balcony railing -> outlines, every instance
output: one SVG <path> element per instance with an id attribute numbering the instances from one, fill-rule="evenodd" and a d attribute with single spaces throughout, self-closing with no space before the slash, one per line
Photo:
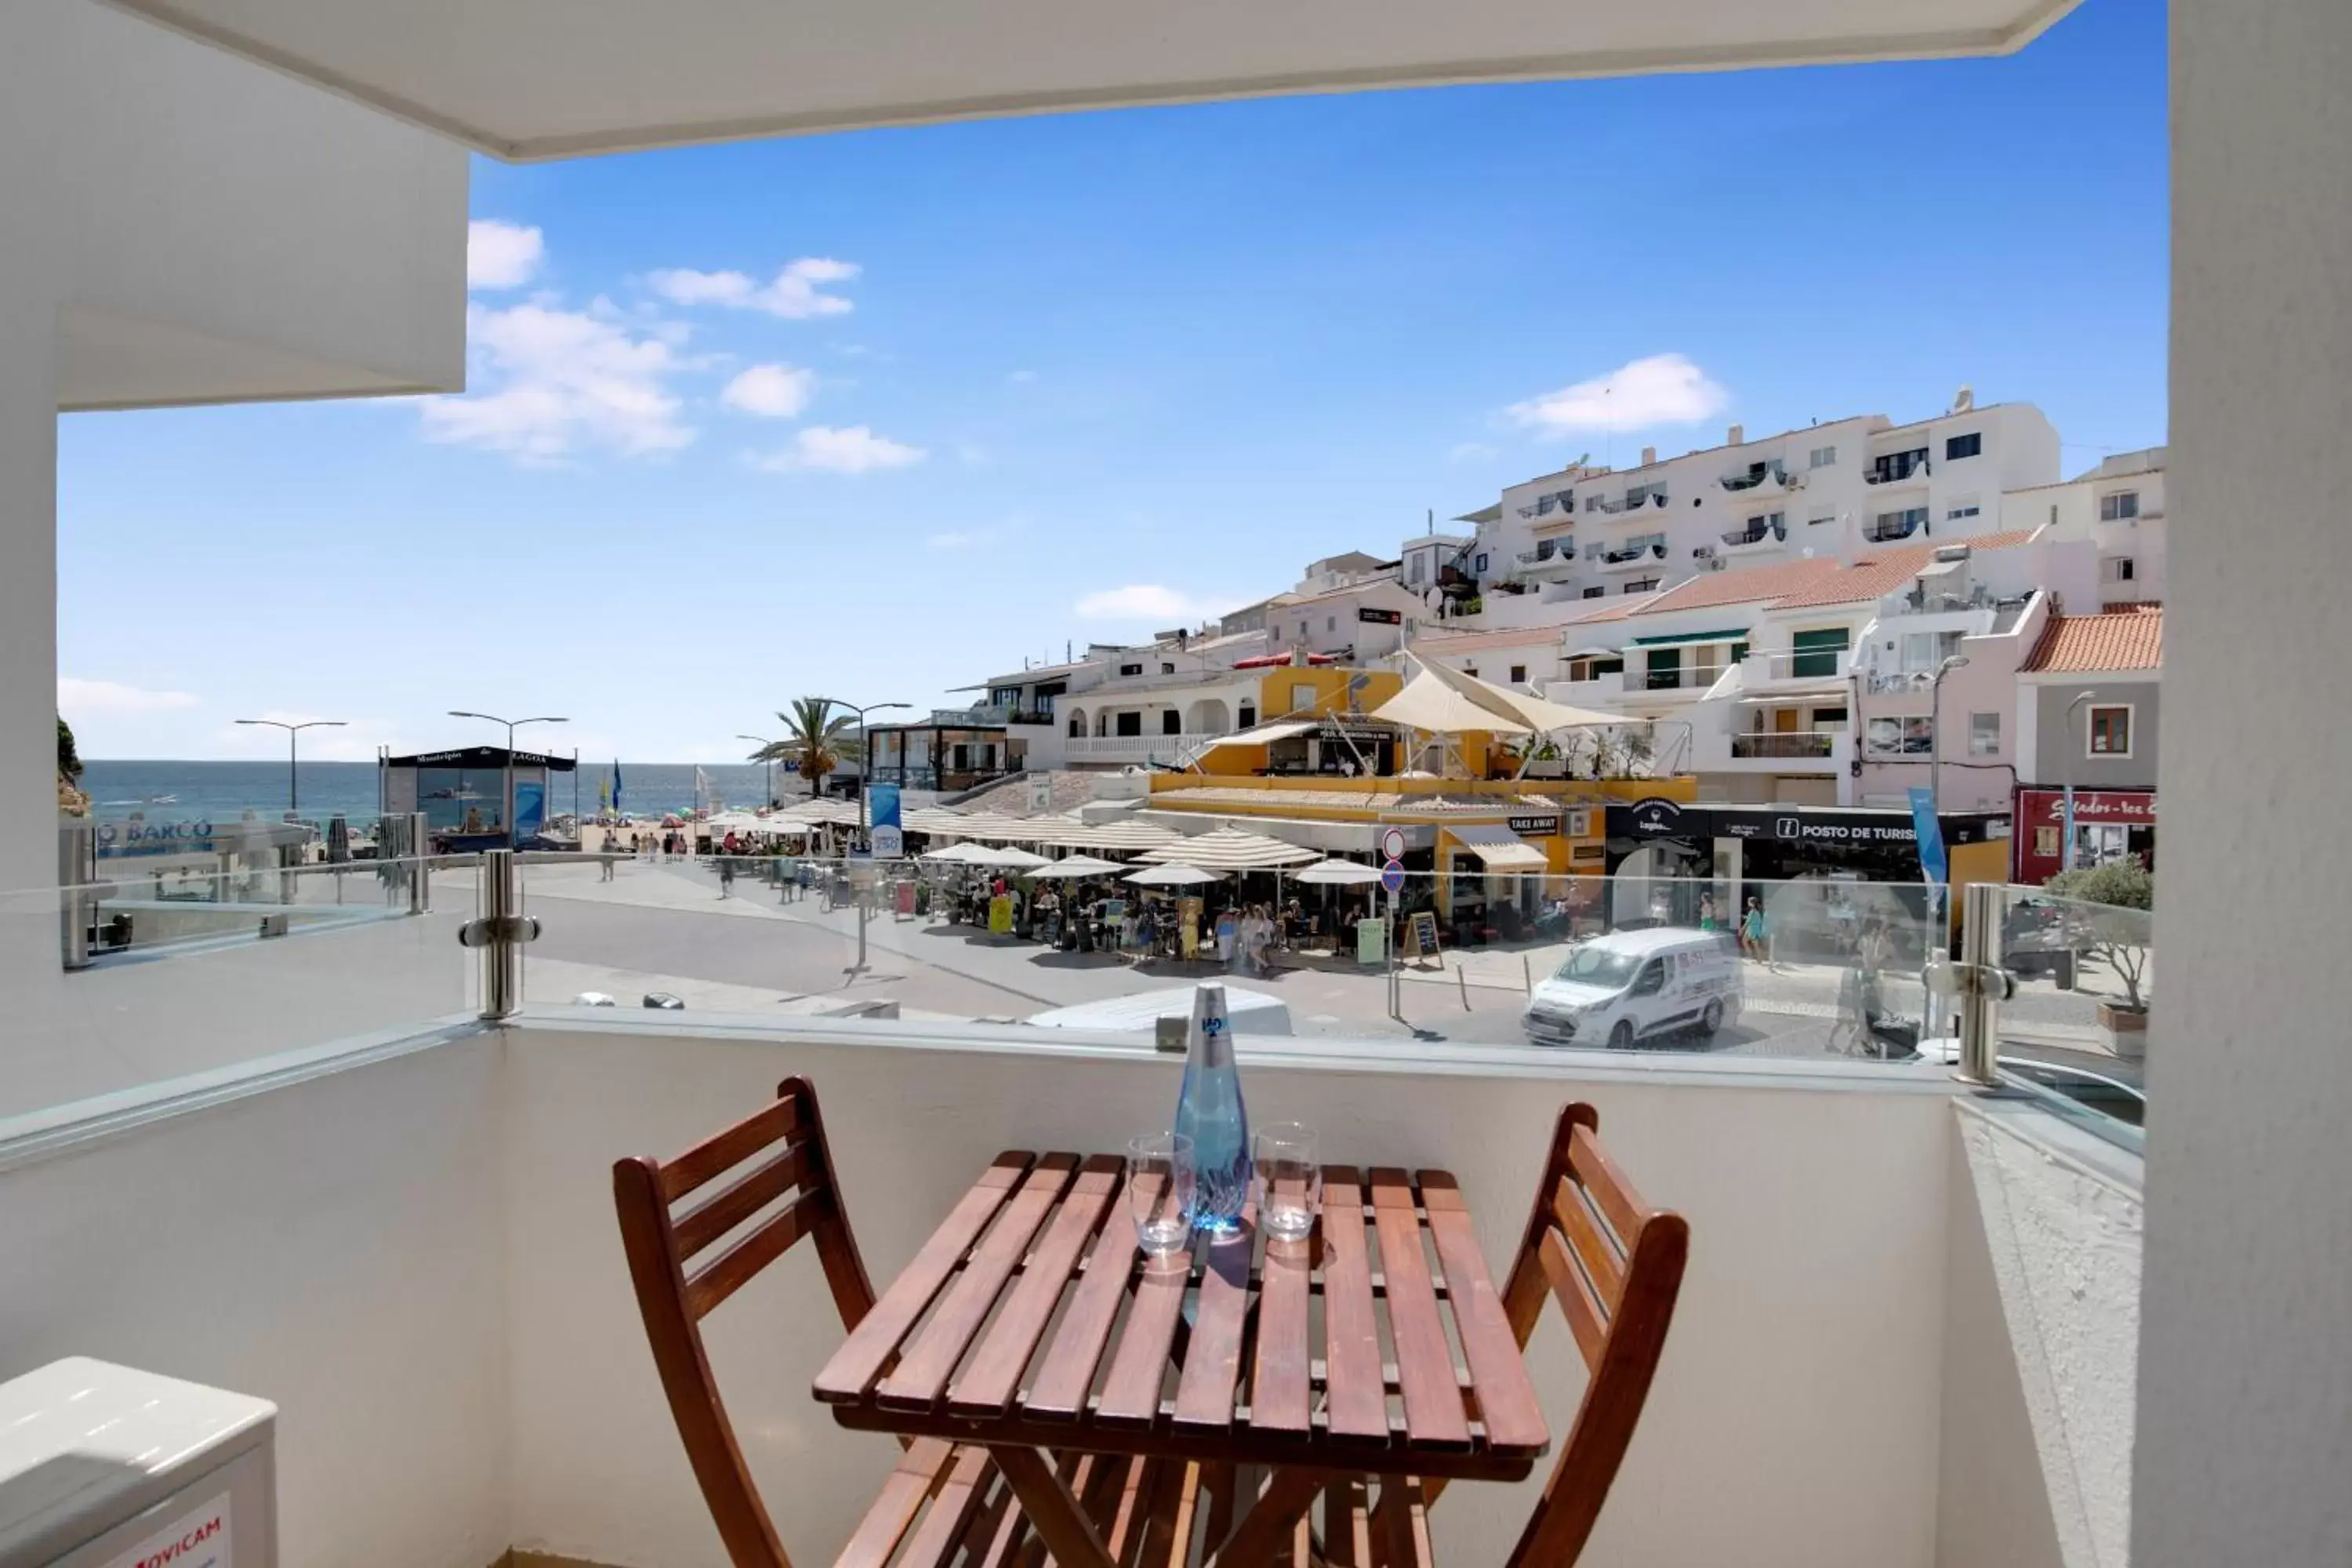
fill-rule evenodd
<path id="1" fill-rule="evenodd" d="M 1925 478 L 1931 472 L 1927 447 L 1879 457 L 1866 468 L 1864 476 L 1866 483 L 1875 485 L 1906 481 L 1915 477 Z"/>
<path id="2" fill-rule="evenodd" d="M 1840 731 L 1815 729 L 1811 731 L 1742 733 L 1731 737 L 1731 756 L 1736 759 L 1803 759 L 1824 760 L 1832 756 Z"/>
<path id="3" fill-rule="evenodd" d="M 1184 732 L 1174 734 L 1081 737 L 1064 741 L 1064 756 L 1076 761 L 1139 763 L 1154 762 L 1174 765 L 1204 742 L 1217 738 L 1214 732 Z"/>
<path id="4" fill-rule="evenodd" d="M 1887 542 L 1906 539 L 1927 527 L 1925 517 L 1906 514 L 1885 514 L 1872 520 L 1863 530 L 1864 540 L 1874 542 Z"/>
<path id="5" fill-rule="evenodd" d="M 1662 542 L 1634 545 L 1600 552 L 1599 560 L 1603 570 L 1620 570 L 1650 561 L 1663 561 L 1666 557 L 1667 546 Z"/>
<path id="6" fill-rule="evenodd" d="M 1724 546 L 1733 549 L 1741 549 L 1784 542 L 1787 534 L 1786 522 L 1759 524 L 1725 531 L 1721 536 Z"/>

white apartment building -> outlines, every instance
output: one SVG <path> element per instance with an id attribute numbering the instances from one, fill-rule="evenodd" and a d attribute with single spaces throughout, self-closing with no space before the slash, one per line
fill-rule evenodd
<path id="1" fill-rule="evenodd" d="M 1633 595 L 1670 588 L 1701 573 L 1806 559 L 1852 559 L 1874 546 L 1987 534 L 2003 526 L 2003 495 L 2054 480 L 2059 471 L 2058 433 L 2038 408 L 2020 402 L 1978 407 L 1965 390 L 1943 415 L 1898 426 L 1877 415 L 1850 417 L 1749 440 L 1741 426 L 1730 426 L 1724 444 L 1661 460 L 1651 447 L 1634 468 L 1613 469 L 1580 464 L 1509 488 L 1467 552 L 1467 565 L 1478 581 L 1483 608 L 1469 623 L 1482 627 L 1558 618 L 1557 603 Z"/>
<path id="2" fill-rule="evenodd" d="M 1908 543 L 1865 552 L 1856 562 L 1801 561 L 1705 575 L 1631 604 L 1611 604 L 1556 628 L 1559 677 L 1543 687 L 1552 700 L 1651 721 L 1660 763 L 1696 773 L 1701 798 L 1730 803 L 1837 805 L 1902 804 L 1909 784 L 1928 783 L 1937 754 L 1934 675 L 1947 656 L 1967 658 L 1944 681 L 1943 800 L 1950 810 L 2001 805 L 2009 797 L 2016 735 L 2017 670 L 2057 602 L 2091 592 L 2096 571 L 2092 546 L 2046 531 L 1991 534 L 1951 544 Z M 1462 647 L 1457 666 L 1483 647 L 1536 634 L 1521 630 L 1429 638 L 1437 647 Z"/>
<path id="3" fill-rule="evenodd" d="M 2002 527 L 2009 529 L 2051 526 L 2065 538 L 2087 540 L 2096 544 L 2099 559 L 2098 601 L 2101 606 L 2163 600 L 2168 552 L 2165 489 L 2166 447 L 2158 447 L 2108 457 L 2090 471 L 2072 480 L 2013 490 L 2002 497 Z M 2088 600 L 2076 600 L 2076 613 L 2084 613 Z"/>

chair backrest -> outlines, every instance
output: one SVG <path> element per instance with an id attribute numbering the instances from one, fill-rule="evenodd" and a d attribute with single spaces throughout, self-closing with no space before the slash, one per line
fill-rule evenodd
<path id="1" fill-rule="evenodd" d="M 1601 1147 L 1596 1108 L 1580 1101 L 1562 1108 L 1521 1246 L 1504 1294 L 1505 1311 L 1523 1349 L 1539 1320 L 1547 1295 L 1559 1301 L 1591 1374 L 1582 1402 L 1536 1510 L 1508 1562 L 1516 1568 L 1560 1568 L 1576 1561 L 1589 1537 L 1641 1415 L 1674 1313 L 1687 1256 L 1688 1226 L 1680 1215 L 1649 1208 Z"/>
<path id="2" fill-rule="evenodd" d="M 640 1157 L 620 1160 L 614 1167 L 614 1197 L 625 1249 L 655 1362 L 693 1470 L 731 1559 L 740 1568 L 790 1568 L 789 1559 L 745 1466 L 704 1349 L 700 1321 L 804 1237 L 814 1240 L 844 1327 L 854 1329 L 876 1300 L 843 1205 L 814 1088 L 797 1076 L 780 1084 L 776 1101 L 668 1162 Z M 730 1244 L 697 1268 L 689 1265 L 724 1240 Z"/>

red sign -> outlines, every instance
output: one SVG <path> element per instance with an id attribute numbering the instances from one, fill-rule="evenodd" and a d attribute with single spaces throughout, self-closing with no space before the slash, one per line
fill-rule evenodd
<path id="1" fill-rule="evenodd" d="M 2065 812 L 2063 790 L 2023 789 L 2017 792 L 2013 857 L 2017 882 L 2038 886 L 2058 872 L 2063 863 L 2060 854 Z M 2074 815 L 2077 829 L 2094 825 L 2152 829 L 2156 823 L 2156 797 L 2153 792 L 2078 789 L 2074 792 Z"/>
<path id="2" fill-rule="evenodd" d="M 2074 793 L 2074 817 L 2078 825 L 2092 823 L 2147 826 L 2156 823 L 2156 797 L 2153 792 L 2127 792 L 2078 789 Z M 2064 817 L 2064 791 L 2029 789 L 2019 791 L 2018 821 L 2037 825 L 2062 825 Z"/>

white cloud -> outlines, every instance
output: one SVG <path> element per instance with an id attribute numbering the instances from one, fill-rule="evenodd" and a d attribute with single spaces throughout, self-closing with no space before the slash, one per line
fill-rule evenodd
<path id="1" fill-rule="evenodd" d="M 58 682 L 58 708 L 69 721 L 150 714 L 197 707 L 201 700 L 194 695 L 181 691 L 146 689 L 118 682 L 59 676 Z"/>
<path id="2" fill-rule="evenodd" d="M 1006 377 L 1007 383 L 1014 384 L 1026 384 L 1035 383 L 1039 378 L 1039 373 L 1033 369 L 1017 369 L 1008 374 Z"/>
<path id="3" fill-rule="evenodd" d="M 972 548 L 990 542 L 995 537 L 993 530 L 953 531 L 935 532 L 928 536 L 925 542 L 929 549 L 943 551 L 956 551 Z"/>
<path id="4" fill-rule="evenodd" d="M 606 310 L 578 313 L 537 301 L 501 310 L 475 304 L 468 311 L 469 351 L 476 382 L 490 384 L 485 392 L 426 399 L 421 405 L 427 439 L 505 452 L 532 466 L 557 463 L 583 447 L 605 447 L 631 457 L 671 452 L 692 443 L 697 432 L 681 422 L 682 401 L 668 389 L 669 378 L 684 366 L 668 334 L 615 320 Z"/>
<path id="5" fill-rule="evenodd" d="M 1132 584 L 1089 593 L 1078 600 L 1074 608 L 1080 617 L 1092 620 L 1151 624 L 1164 627 L 1220 616 L 1243 601 L 1234 598 L 1196 596 L 1160 584 Z"/>
<path id="6" fill-rule="evenodd" d="M 850 474 L 901 468 L 920 462 L 927 455 L 923 449 L 875 435 L 866 426 L 840 428 L 810 426 L 796 432 L 792 445 L 772 453 L 751 455 L 753 466 L 773 471 L 817 470 Z"/>
<path id="7" fill-rule="evenodd" d="M 536 226 L 528 227 L 499 220 L 474 220 L 468 224 L 467 263 L 467 289 L 494 289 L 516 288 L 531 281 L 545 257 L 542 230 Z"/>
<path id="8" fill-rule="evenodd" d="M 351 719 L 339 728 L 320 728 L 305 731 L 299 737 L 299 753 L 304 761 L 374 761 L 379 745 L 394 741 L 393 726 L 383 719 Z M 231 724 L 216 731 L 215 740 L 234 749 L 282 758 L 288 746 L 285 731 L 264 726 Z M 307 723 L 320 716 L 305 712 L 270 709 L 253 716 L 280 723 Z"/>
<path id="9" fill-rule="evenodd" d="M 730 380 L 721 393 L 721 402 L 730 407 L 761 417 L 793 418 L 804 410 L 814 395 L 816 380 L 814 372 L 778 363 L 751 366 Z"/>
<path id="10" fill-rule="evenodd" d="M 1498 449 L 1488 444 L 1477 442 L 1464 442 L 1452 447 L 1447 455 L 1450 462 L 1470 462 L 1489 460 L 1499 456 Z"/>
<path id="11" fill-rule="evenodd" d="M 797 320 L 849 313 L 855 306 L 846 297 L 823 292 L 824 285 L 851 281 L 861 272 L 857 265 L 826 258 L 802 258 L 790 262 L 764 287 L 740 270 L 705 272 L 689 269 L 661 269 L 649 274 L 647 281 L 656 293 L 677 304 L 688 306 L 711 305 L 761 310 L 782 318 Z"/>
<path id="12" fill-rule="evenodd" d="M 1517 424 L 1552 434 L 1635 431 L 1659 426 L 1697 423 L 1720 412 L 1728 405 L 1728 393 L 1680 353 L 1667 353 L 1634 360 L 1607 374 L 1510 406 L 1508 413 Z"/>

